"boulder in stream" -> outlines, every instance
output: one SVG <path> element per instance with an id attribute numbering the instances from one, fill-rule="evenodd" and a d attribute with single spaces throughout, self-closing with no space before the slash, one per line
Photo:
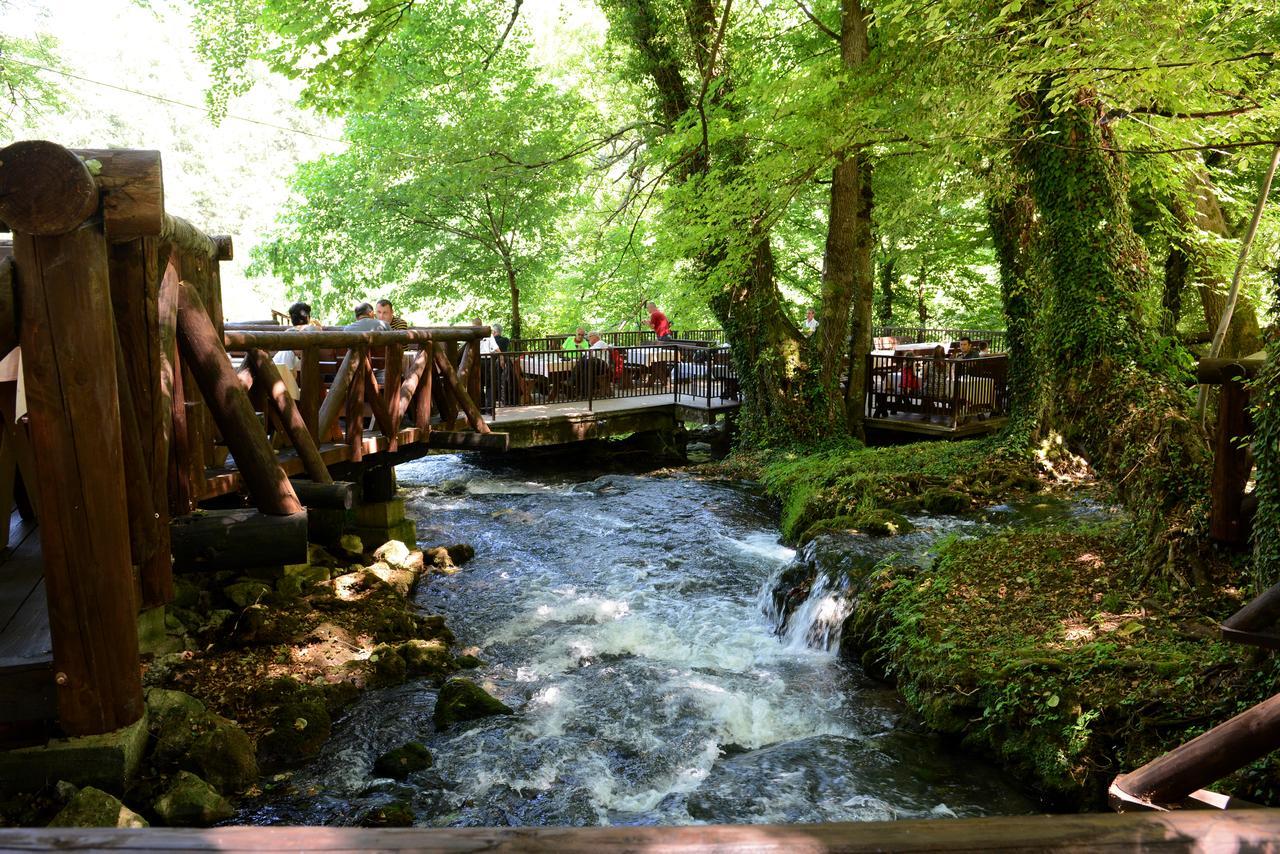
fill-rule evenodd
<path id="1" fill-rule="evenodd" d="M 231 817 L 234 813 L 232 805 L 206 782 L 190 772 L 182 771 L 174 779 L 169 788 L 152 804 L 155 812 L 168 826 L 183 826 L 206 827 Z"/>
<path id="2" fill-rule="evenodd" d="M 440 690 L 433 715 L 433 719 L 437 728 L 442 730 L 456 723 L 479 719 L 488 716 L 514 714 L 513 710 L 469 679 L 459 678 L 448 681 Z"/>
<path id="3" fill-rule="evenodd" d="M 374 772 L 381 776 L 402 780 L 412 773 L 430 768 L 433 764 L 433 757 L 429 750 L 419 742 L 409 742 L 378 757 L 374 765 Z"/>
<path id="4" fill-rule="evenodd" d="M 129 809 L 118 799 L 106 792 L 90 786 L 86 786 L 78 791 L 67 804 L 49 823 L 48 827 L 96 827 L 141 828 L 149 827 L 149 823 L 141 816 Z"/>

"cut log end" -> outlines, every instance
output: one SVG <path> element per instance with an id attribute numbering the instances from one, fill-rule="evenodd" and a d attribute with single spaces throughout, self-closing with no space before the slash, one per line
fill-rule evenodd
<path id="1" fill-rule="evenodd" d="M 68 233 L 80 225 L 99 209 L 99 192 L 97 184 L 87 165 L 70 150 L 49 141 L 34 140 L 16 142 L 0 150 L 0 217 L 17 231 L 37 236 L 52 236 Z"/>
<path id="2" fill-rule="evenodd" d="M 216 247 L 216 253 L 215 260 L 220 261 L 229 261 L 234 259 L 233 239 L 231 235 L 213 235 L 212 239 Z"/>

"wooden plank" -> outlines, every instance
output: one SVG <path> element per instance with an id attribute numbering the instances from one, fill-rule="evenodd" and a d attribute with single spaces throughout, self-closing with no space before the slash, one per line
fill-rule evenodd
<path id="1" fill-rule="evenodd" d="M 180 307 L 178 317 L 179 346 L 184 360 L 190 365 L 253 498 L 259 509 L 270 515 L 290 515 L 303 510 L 287 478 L 281 470 L 263 432 L 244 389 L 232 369 L 210 319 L 205 313 L 195 290 L 184 282 L 179 291 Z"/>
<path id="2" fill-rule="evenodd" d="M 354 365 L 350 388 L 347 395 L 345 416 L 346 420 L 346 440 L 352 451 L 351 461 L 359 463 L 363 455 L 363 445 L 362 441 L 364 420 L 365 373 L 368 360 L 364 348 L 354 348 Z"/>
<path id="3" fill-rule="evenodd" d="M 322 444 L 327 441 L 346 405 L 346 399 L 349 393 L 357 357 L 355 350 L 348 350 L 337 370 L 336 374 L 320 409 L 317 441 Z"/>
<path id="4" fill-rule="evenodd" d="M 402 345 L 416 343 L 426 346 L 433 342 L 464 342 L 487 336 L 487 327 L 455 327 L 446 326 L 414 328 L 403 330 L 360 332 L 356 331 L 328 330 L 308 332 L 310 343 L 323 348 L 342 349 L 356 347 L 380 347 L 395 344 Z M 276 330 L 247 330 L 233 329 L 225 331 L 224 344 L 227 350 L 243 350 L 254 347 L 272 352 L 295 348 L 298 343 L 294 332 L 277 328 Z"/>
<path id="5" fill-rule="evenodd" d="M 363 355 L 363 363 L 362 374 L 364 379 L 366 400 L 370 407 L 376 423 L 383 435 L 390 438 L 394 449 L 397 438 L 391 415 L 379 388 L 369 355 L 366 351 Z"/>
<path id="6" fill-rule="evenodd" d="M 307 558 L 307 515 L 305 511 L 286 516 L 265 514 L 253 509 L 210 510 L 176 519 L 171 524 L 175 566 L 184 570 L 236 568 L 304 563 Z"/>
<path id="7" fill-rule="evenodd" d="M 0 568 L 0 646 L 3 646 L 3 638 L 9 625 L 22 605 L 40 583 L 43 577 L 43 567 L 41 559 L 39 537 L 26 536 L 12 551 L 5 555 Z M 12 517 L 21 522 L 16 513 Z"/>
<path id="8" fill-rule="evenodd" d="M 86 735 L 113 731 L 136 721 L 143 712 L 134 590 L 123 474 L 119 401 L 114 355 L 114 323 L 110 300 L 106 243 L 99 227 L 89 225 L 62 236 L 37 238 L 15 233 L 15 256 L 22 271 L 19 303 L 22 308 L 21 339 L 33 453 L 41 482 L 37 504 L 58 686 L 59 722 L 68 735 Z"/>
<path id="9" fill-rule="evenodd" d="M 35 583 L 0 634 L 0 669 L 21 669 L 37 665 L 43 665 L 52 663 L 52 648 L 46 590 L 42 576 Z M 35 560 L 39 561 L 38 552 Z"/>
<path id="10" fill-rule="evenodd" d="M 15 489 L 15 482 L 17 475 L 17 460 L 16 451 L 13 440 L 6 437 L 4 432 L 0 432 L 0 507 L 7 511 L 14 507 Z M 8 547 L 13 542 L 10 530 L 6 528 L 4 532 L 4 541 L 0 546 Z M 20 518 L 15 512 L 14 517 Z"/>
<path id="11" fill-rule="evenodd" d="M 428 356 L 426 350 L 419 350 L 414 356 L 409 369 L 392 397 L 391 410 L 393 429 L 398 431 L 414 399 L 426 368 Z"/>
<path id="12" fill-rule="evenodd" d="M 471 828 L 221 827 L 208 829 L 26 828 L 0 829 L 0 847 L 15 851 L 89 851 L 256 852 L 279 851 L 348 852 L 366 851 L 403 852 L 415 851 L 556 854 L 600 854 L 605 851 L 650 852 L 657 854 L 818 854 L 850 854 L 916 852 L 1144 852 L 1273 851 L 1280 834 L 1280 810 L 1249 810 L 1076 814 L 782 825 L 737 825 Z"/>
<path id="13" fill-rule="evenodd" d="M 510 433 L 482 433 L 463 431 L 450 431 L 436 430 L 429 433 L 427 447 L 434 449 L 471 450 L 497 452 L 507 452 L 510 448 Z"/>
<path id="14" fill-rule="evenodd" d="M 146 565 L 158 547 L 159 537 L 154 526 L 156 516 L 152 503 L 153 492 L 151 488 L 148 461 L 149 453 L 145 453 L 123 348 L 116 329 L 112 329 L 118 387 L 124 472 L 132 561 L 138 567 Z"/>
<path id="15" fill-rule="evenodd" d="M 320 370 L 319 350 L 314 347 L 308 347 L 303 350 L 302 367 L 300 374 L 300 391 L 299 408 L 305 424 L 316 444 L 324 440 L 319 431 L 321 399 L 323 395 L 323 380 Z"/>
<path id="16" fill-rule="evenodd" d="M 11 245 L 0 251 L 0 359 L 17 345 L 17 310 L 14 298 L 14 266 L 11 256 Z"/>
<path id="17" fill-rule="evenodd" d="M 441 377 L 451 396 L 465 414 L 470 425 L 476 432 L 483 433 L 491 432 L 478 407 L 462 385 L 457 374 L 447 356 L 436 350 L 436 363 L 440 371 Z"/>

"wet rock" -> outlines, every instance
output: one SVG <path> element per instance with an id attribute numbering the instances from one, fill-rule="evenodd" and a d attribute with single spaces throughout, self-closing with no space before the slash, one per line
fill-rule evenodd
<path id="1" fill-rule="evenodd" d="M 286 700 L 269 715 L 268 720 L 272 728 L 259 739 L 258 754 L 264 763 L 272 767 L 286 767 L 298 764 L 317 755 L 331 735 L 332 721 L 322 693 L 306 691 Z"/>
<path id="2" fill-rule="evenodd" d="M 935 487 L 925 490 L 921 497 L 922 506 L 927 512 L 939 514 L 953 514 L 962 512 L 969 509 L 971 505 L 969 497 L 964 493 L 939 487 Z"/>
<path id="3" fill-rule="evenodd" d="M 331 569 L 329 565 L 318 563 L 307 563 L 303 564 L 293 564 L 284 566 L 283 573 L 285 578 L 296 578 L 303 589 L 308 589 L 315 585 L 328 581 L 331 576 Z"/>
<path id="4" fill-rule="evenodd" d="M 374 648 L 371 653 L 369 660 L 373 665 L 373 672 L 370 677 L 369 684 L 375 687 L 394 685 L 402 683 L 406 677 L 407 667 L 405 660 L 392 645 L 384 643 Z"/>
<path id="5" fill-rule="evenodd" d="M 486 692 L 474 682 L 468 679 L 459 678 L 447 682 L 440 691 L 433 714 L 433 720 L 438 729 L 445 729 L 453 724 L 495 715 L 508 715 L 514 713 L 512 709 Z"/>
<path id="6" fill-rule="evenodd" d="M 374 551 L 374 558 L 393 567 L 404 568 L 409 561 L 411 550 L 402 542 L 398 540 L 389 540 Z"/>
<path id="7" fill-rule="evenodd" d="M 443 676 L 455 670 L 455 663 L 446 645 L 440 641 L 412 639 L 405 642 L 396 647 L 396 652 L 405 661 L 407 675 L 415 676 Z"/>
<path id="8" fill-rule="evenodd" d="M 358 535 L 348 534 L 342 536 L 339 541 L 339 547 L 345 554 L 351 557 L 361 557 L 364 551 L 364 543 Z"/>
<path id="9" fill-rule="evenodd" d="M 223 588 L 223 594 L 240 608 L 244 608 L 256 604 L 265 597 L 272 593 L 272 586 L 260 580 L 244 580 Z"/>
<path id="10" fill-rule="evenodd" d="M 395 568 L 385 562 L 379 561 L 367 568 L 366 573 L 374 576 L 381 582 L 393 588 L 400 596 L 408 598 L 417 578 L 417 573 L 411 570 Z"/>
<path id="11" fill-rule="evenodd" d="M 394 610 L 388 610 L 380 615 L 371 627 L 376 640 L 380 642 L 393 642 L 411 639 L 416 637 L 418 633 L 418 622 L 413 615 L 404 611 Z"/>
<path id="12" fill-rule="evenodd" d="M 190 772 L 182 771 L 175 778 L 170 786 L 153 804 L 153 810 L 167 826 L 183 826 L 206 827 L 229 818 L 235 813 L 231 804 L 206 782 Z"/>
<path id="13" fill-rule="evenodd" d="M 49 823 L 48 827 L 97 827 L 142 828 L 149 827 L 149 823 L 141 816 L 131 810 L 115 797 L 97 788 L 86 786 L 78 791 L 67 804 Z"/>
<path id="14" fill-rule="evenodd" d="M 476 656 L 471 654 L 464 654 L 455 658 L 454 662 L 457 667 L 461 669 L 476 669 L 484 666 L 484 662 Z"/>
<path id="15" fill-rule="evenodd" d="M 362 827 L 409 827 L 413 825 L 416 817 L 410 805 L 403 801 L 395 801 L 388 804 L 371 808 L 359 817 L 358 824 Z"/>
<path id="16" fill-rule="evenodd" d="M 276 592 L 279 597 L 286 599 L 296 599 L 302 595 L 303 587 L 303 583 L 301 578 L 295 575 L 285 575 L 276 582 Z"/>
<path id="17" fill-rule="evenodd" d="M 878 536 L 895 536 L 913 531 L 914 527 L 904 516 L 887 509 L 875 509 L 859 514 L 855 519 L 855 527 L 867 534 Z"/>
<path id="18" fill-rule="evenodd" d="M 429 640 L 434 639 L 439 640 L 447 644 L 455 643 L 455 636 L 445 623 L 443 615 L 429 615 L 417 618 L 418 629 L 417 634 L 420 638 Z"/>
<path id="19" fill-rule="evenodd" d="M 235 722 L 208 711 L 201 705 L 196 707 L 174 704 L 161 717 L 152 758 L 159 768 L 176 768 L 197 773 L 220 791 L 228 793 L 241 791 L 257 781 L 259 771 L 252 743 L 245 732 Z M 175 701 L 172 695 L 179 692 L 166 692 L 165 702 Z"/>
<path id="20" fill-rule="evenodd" d="M 454 564 L 460 566 L 464 565 L 472 559 L 475 555 L 475 548 L 468 544 L 454 544 L 446 548 L 447 553 Z"/>
<path id="21" fill-rule="evenodd" d="M 424 558 L 430 562 L 431 567 L 434 571 L 446 574 L 452 574 L 458 572 L 459 568 L 453 561 L 448 551 L 445 547 L 434 547 L 424 551 Z"/>
<path id="22" fill-rule="evenodd" d="M 374 765 L 374 772 L 380 776 L 403 780 L 412 773 L 430 768 L 433 764 L 433 757 L 427 748 L 418 742 L 410 742 L 378 757 Z"/>
<path id="23" fill-rule="evenodd" d="M 184 692 L 156 687 L 146 689 L 145 702 L 150 720 L 153 728 L 164 721 L 172 713 L 186 716 L 197 715 L 205 711 L 205 706 L 200 700 Z"/>

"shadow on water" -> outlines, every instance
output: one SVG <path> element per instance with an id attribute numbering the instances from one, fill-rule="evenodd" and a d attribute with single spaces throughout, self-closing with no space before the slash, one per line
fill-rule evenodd
<path id="1" fill-rule="evenodd" d="M 400 483 L 423 543 L 469 542 L 477 557 L 455 576 L 431 578 L 417 594 L 424 609 L 444 614 L 462 646 L 477 646 L 486 665 L 473 675 L 518 713 L 436 732 L 430 720 L 436 691 L 424 682 L 368 693 L 338 725 L 328 754 L 294 774 L 295 795 L 260 804 L 239 819 L 255 823 L 350 824 L 366 811 L 394 800 L 410 803 L 420 825 L 494 825 L 683 824 L 699 822 L 793 822 L 1026 813 L 1035 804 L 1006 784 L 998 771 L 951 752 L 936 739 L 919 731 L 895 694 L 831 652 L 781 641 L 761 604 L 763 589 L 796 555 L 778 542 L 770 502 L 743 487 L 672 477 L 538 471 L 485 467 L 463 456 L 442 456 L 399 467 Z M 415 739 L 430 747 L 436 764 L 400 783 L 375 777 L 372 762 L 381 752 Z"/>

